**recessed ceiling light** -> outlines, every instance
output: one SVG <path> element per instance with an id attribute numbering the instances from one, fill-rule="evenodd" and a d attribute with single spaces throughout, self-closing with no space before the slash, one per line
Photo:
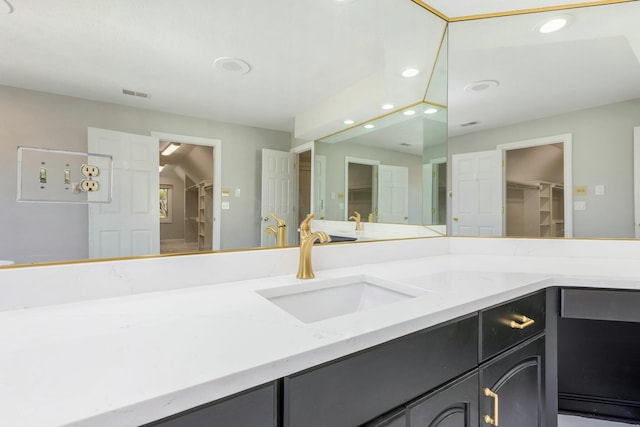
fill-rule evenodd
<path id="1" fill-rule="evenodd" d="M 354 120 L 348 119 L 346 121 L 345 119 L 343 123 L 347 125 L 350 125 L 355 123 Z"/>
<path id="2" fill-rule="evenodd" d="M 435 108 L 429 108 L 424 111 L 425 114 L 433 114 L 437 112 L 438 110 Z"/>
<path id="3" fill-rule="evenodd" d="M 381 106 L 381 109 L 385 110 L 389 110 L 394 108 L 394 105 L 392 104 L 385 104 Z"/>
<path id="4" fill-rule="evenodd" d="M 419 70 L 415 68 L 411 67 L 409 68 L 407 68 L 402 71 L 402 76 L 406 78 L 409 78 L 417 76 L 419 74 Z"/>
<path id="5" fill-rule="evenodd" d="M 403 114 L 407 116 L 411 116 L 416 114 L 417 113 L 413 110 L 406 110 L 408 111 L 404 111 Z"/>
<path id="6" fill-rule="evenodd" d="M 363 126 L 365 127 L 363 128 L 370 129 L 371 129 L 375 127 L 373 124 L 367 124 Z"/>
<path id="7" fill-rule="evenodd" d="M 14 9 L 12 5 L 9 1 L 10 0 L 0 0 L 0 14 L 10 14 L 14 12 Z"/>
<path id="8" fill-rule="evenodd" d="M 558 31 L 563 28 L 564 28 L 569 24 L 571 20 L 571 16 L 567 15 L 562 15 L 558 16 L 555 16 L 547 20 L 536 26 L 537 31 L 541 33 L 546 34 Z"/>
<path id="9" fill-rule="evenodd" d="M 214 60 L 214 68 L 220 70 L 240 75 L 248 73 L 251 69 L 251 66 L 245 61 L 238 58 L 228 57 L 220 57 Z"/>
<path id="10" fill-rule="evenodd" d="M 465 86 L 464 91 L 467 92 L 477 92 L 484 91 L 495 88 L 499 85 L 499 82 L 495 80 L 485 80 L 479 81 Z"/>
<path id="11" fill-rule="evenodd" d="M 180 148 L 180 144 L 174 143 L 172 143 L 166 147 L 161 153 L 164 156 L 168 156 L 170 155 L 178 149 Z"/>

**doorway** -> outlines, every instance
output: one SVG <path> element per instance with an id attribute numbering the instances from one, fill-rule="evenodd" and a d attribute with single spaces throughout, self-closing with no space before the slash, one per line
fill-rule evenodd
<path id="1" fill-rule="evenodd" d="M 377 178 L 376 176 L 379 162 L 374 160 L 345 157 L 345 193 L 344 220 L 346 221 L 357 211 L 360 215 L 363 221 L 375 222 L 377 215 Z"/>
<path id="2" fill-rule="evenodd" d="M 297 224 L 299 224 L 306 218 L 307 214 L 311 213 L 311 203 L 312 195 L 311 191 L 312 177 L 312 158 L 311 151 L 310 150 L 298 153 L 297 163 L 298 167 L 298 193 L 297 214 L 298 212 Z"/>
<path id="3" fill-rule="evenodd" d="M 160 179 L 160 250 L 161 254 L 171 253 L 200 252 L 220 249 L 221 175 L 221 141 L 204 138 L 151 132 L 160 139 L 159 149 Z"/>
<path id="4" fill-rule="evenodd" d="M 501 145 L 498 148 L 503 150 L 504 170 L 503 178 L 504 198 L 504 228 L 506 236 L 523 237 L 572 237 L 571 208 L 572 204 L 571 159 L 571 134 Z"/>

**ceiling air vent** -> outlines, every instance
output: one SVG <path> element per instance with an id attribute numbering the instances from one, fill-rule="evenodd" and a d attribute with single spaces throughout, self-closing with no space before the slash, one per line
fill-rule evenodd
<path id="1" fill-rule="evenodd" d="M 148 99 L 150 98 L 150 95 L 146 93 L 133 91 L 134 90 L 123 89 L 122 92 L 123 94 Z"/>
<path id="2" fill-rule="evenodd" d="M 399 145 L 406 147 L 412 146 L 411 145 L 411 144 L 404 142 L 399 144 Z"/>
<path id="3" fill-rule="evenodd" d="M 471 126 L 479 124 L 479 122 L 477 121 L 471 121 L 473 122 L 469 122 L 461 124 L 460 126 L 463 127 Z"/>

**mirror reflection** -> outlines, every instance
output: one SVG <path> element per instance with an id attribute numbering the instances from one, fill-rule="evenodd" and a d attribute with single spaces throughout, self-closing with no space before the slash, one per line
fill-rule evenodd
<path id="1" fill-rule="evenodd" d="M 0 243 L 0 258 L 17 264 L 181 252 L 185 250 L 234 249 L 276 245 L 263 230 L 275 224 L 266 208 L 262 161 L 265 150 L 283 153 L 343 128 L 346 114 L 359 123 L 377 115 L 381 104 L 409 105 L 423 99 L 440 47 L 446 22 L 411 1 L 384 0 L 333 2 L 276 0 L 268 3 L 251 1 L 243 7 L 224 1 L 194 1 L 188 8 L 176 9 L 163 1 L 88 3 L 71 7 L 62 0 L 52 0 L 43 4 L 19 2 L 11 14 L 0 16 L 0 47 L 9 60 L 0 63 L 1 165 L 5 179 L 0 182 L 0 219 L 6 228 Z M 110 153 L 114 158 L 113 202 L 110 206 L 16 203 L 16 149 L 18 145 L 83 152 Z M 201 145 L 213 149 L 213 179 L 184 165 L 175 167 L 157 154 L 169 143 Z M 314 207 L 313 193 L 301 173 L 291 184 L 292 193 L 303 188 L 293 203 L 295 210 L 287 219 L 289 244 L 296 244 L 297 221 Z M 193 199 L 212 198 L 212 216 L 202 216 Z M 402 76 L 408 67 L 417 70 L 416 75 Z M 200 162 L 211 154 L 193 155 Z"/>
<path id="2" fill-rule="evenodd" d="M 452 234 L 632 238 L 637 236 L 638 220 L 634 215 L 634 130 L 640 125 L 640 30 L 637 23 L 640 18 L 640 4 L 635 2 L 451 23 L 449 46 L 449 104 L 450 214 L 449 225 Z M 567 25 L 555 32 L 543 33 L 539 31 L 542 24 L 559 15 L 567 17 Z M 523 160 L 516 157 L 518 150 L 529 150 Z M 506 161 L 504 174 L 501 162 Z"/>
<path id="3" fill-rule="evenodd" d="M 362 124 L 343 132 L 316 141 L 315 158 L 327 164 L 327 175 L 317 177 L 319 184 L 316 188 L 316 198 L 319 202 L 316 217 L 335 221 L 346 220 L 357 211 L 366 223 L 419 224 L 438 224 L 440 218 L 444 219 L 443 210 L 435 207 L 446 205 L 442 199 L 446 185 L 446 167 L 440 167 L 446 163 L 446 126 L 447 110 L 444 106 L 425 103 L 419 103 L 373 121 Z M 433 207 L 425 211 L 432 215 L 425 215 L 424 206 Z"/>

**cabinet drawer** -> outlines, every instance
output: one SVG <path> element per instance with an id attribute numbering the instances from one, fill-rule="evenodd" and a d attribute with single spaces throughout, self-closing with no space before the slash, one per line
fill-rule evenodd
<path id="1" fill-rule="evenodd" d="M 284 427 L 306 426 L 351 427 L 362 424 L 392 410 L 461 374 L 477 366 L 478 324 L 477 314 L 409 335 L 284 379 Z"/>
<path id="2" fill-rule="evenodd" d="M 621 321 L 632 322 L 640 322 L 640 292 L 636 291 L 622 290 L 584 289 L 561 289 L 561 317 L 568 318 L 595 320 Z"/>
<path id="3" fill-rule="evenodd" d="M 545 329 L 545 316 L 546 312 L 545 303 L 546 299 L 544 290 L 534 294 L 504 303 L 495 307 L 480 312 L 481 320 L 480 355 L 481 361 L 489 359 L 502 351 L 527 339 Z"/>
<path id="4" fill-rule="evenodd" d="M 203 427 L 212 426 L 257 427 L 276 427 L 278 423 L 278 400 L 277 386 L 275 382 L 222 399 L 198 407 L 142 426 L 143 427 Z"/>

